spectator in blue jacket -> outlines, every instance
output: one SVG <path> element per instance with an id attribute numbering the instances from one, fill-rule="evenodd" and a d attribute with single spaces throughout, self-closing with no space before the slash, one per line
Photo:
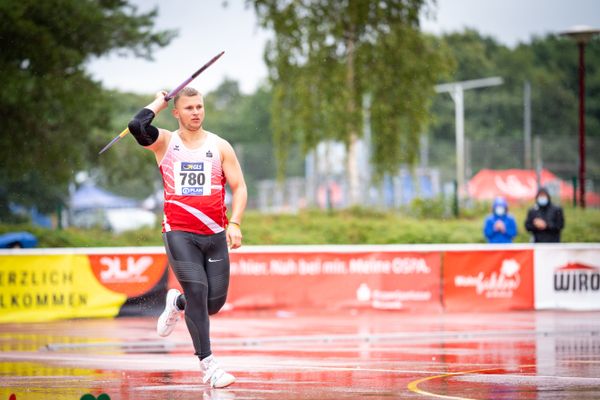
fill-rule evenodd
<path id="1" fill-rule="evenodd" d="M 515 218 L 508 213 L 508 205 L 506 201 L 503 197 L 498 197 L 493 201 L 492 214 L 488 215 L 485 221 L 484 228 L 484 234 L 489 243 L 512 243 L 513 238 L 517 235 L 517 226 Z"/>

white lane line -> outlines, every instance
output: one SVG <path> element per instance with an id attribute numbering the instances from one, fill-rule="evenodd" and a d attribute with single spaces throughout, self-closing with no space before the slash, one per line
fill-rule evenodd
<path id="1" fill-rule="evenodd" d="M 518 384 L 525 385 L 529 383 L 537 385 L 542 384 L 547 384 L 562 385 L 566 384 L 573 385 L 596 385 L 600 384 L 600 378 L 590 377 L 572 377 L 566 376 L 532 375 L 500 374 L 496 375 L 488 374 L 472 374 L 468 375 L 464 375 L 454 378 L 454 380 L 469 382 L 494 383 L 503 384 Z"/>

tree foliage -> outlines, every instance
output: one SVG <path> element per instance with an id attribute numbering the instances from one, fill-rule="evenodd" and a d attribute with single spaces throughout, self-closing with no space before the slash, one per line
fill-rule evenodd
<path id="1" fill-rule="evenodd" d="M 251 206 L 257 191 L 257 184 L 260 180 L 273 178 L 275 174 L 275 166 L 273 152 L 270 105 L 271 101 L 271 94 L 269 90 L 260 86 L 255 93 L 247 95 L 240 92 L 238 83 L 234 81 L 225 79 L 216 90 L 208 94 L 205 98 L 206 116 L 204 128 L 221 136 L 230 142 L 234 148 L 242 166 L 249 191 Z"/>
<path id="2" fill-rule="evenodd" d="M 166 45 L 173 36 L 173 32 L 155 32 L 152 25 L 157 11 L 140 14 L 135 7 L 122 0 L 5 0 L 0 3 L 0 84 L 3 92 L 0 98 L 1 121 L 0 158 L 2 162 L 0 185 L 3 190 L 0 208 L 5 208 L 8 201 L 28 205 L 35 205 L 46 212 L 53 208 L 60 199 L 55 196 L 45 197 L 47 191 L 41 191 L 42 187 L 55 187 L 54 193 L 66 193 L 65 187 L 75 172 L 85 167 L 91 159 L 95 159 L 98 150 L 107 138 L 99 133 L 104 127 L 113 132 L 113 127 L 109 126 L 112 107 L 109 96 L 85 71 L 85 63 L 92 57 L 100 56 L 114 50 L 133 53 L 138 56 L 150 57 L 153 48 Z M 39 185 L 39 190 L 27 191 L 13 191 L 19 185 L 35 187 Z"/>
<path id="3" fill-rule="evenodd" d="M 505 82 L 501 86 L 465 92 L 465 108 L 469 115 L 465 130 L 479 138 L 508 137 L 521 137 L 523 132 L 523 84 L 528 80 L 532 86 L 533 124 L 538 132 L 546 134 L 564 132 L 577 125 L 577 99 L 576 46 L 566 40 L 549 37 L 534 40 L 531 44 L 521 44 L 513 50 L 491 38 L 483 36 L 471 29 L 446 35 L 442 38 L 455 61 L 457 67 L 449 80 L 460 81 L 495 76 L 501 76 Z M 453 122 L 451 122 L 452 128 L 445 130 L 454 136 Z M 442 96 L 442 101 L 450 101 L 449 96 Z M 552 118 L 548 114 L 548 110 L 552 110 Z M 440 105 L 436 100 L 435 107 Z"/>
<path id="4" fill-rule="evenodd" d="M 466 91 L 464 95 L 465 107 L 465 137 L 478 146 L 471 149 L 473 156 L 473 174 L 481 168 L 523 168 L 524 105 L 523 101 L 525 81 L 531 84 L 532 134 L 541 138 L 544 164 L 566 179 L 576 174 L 578 155 L 577 143 L 578 121 L 578 59 L 577 46 L 572 40 L 552 35 L 534 38 L 529 42 L 510 48 L 474 30 L 467 30 L 447 34 L 441 37 L 457 66 L 447 81 L 460 81 L 495 76 L 503 77 L 504 83 L 500 86 Z M 432 162 L 454 176 L 453 170 L 455 138 L 454 105 L 448 94 L 436 95 L 432 105 L 433 123 L 430 128 L 433 158 Z M 586 134 L 589 144 L 600 143 L 600 67 L 600 40 L 594 40 L 586 47 Z M 593 152 L 588 152 L 587 168 L 590 175 L 600 177 L 600 163 Z"/>
<path id="5" fill-rule="evenodd" d="M 373 144 L 372 161 L 378 174 L 395 171 L 401 163 L 414 161 L 418 146 L 418 137 L 427 119 L 427 108 L 433 93 L 433 86 L 445 68 L 445 56 L 434 40 L 419 32 L 419 14 L 428 3 L 424 0 L 389 0 L 381 1 L 347 0 L 333 2 L 325 0 L 253 0 L 253 4 L 263 26 L 274 30 L 275 36 L 266 49 L 265 55 L 273 92 L 272 121 L 279 168 L 283 172 L 291 144 L 302 143 L 305 152 L 312 149 L 322 140 L 333 139 L 346 142 L 351 157 L 353 143 L 362 135 L 363 113 L 363 100 L 369 94 Z"/>

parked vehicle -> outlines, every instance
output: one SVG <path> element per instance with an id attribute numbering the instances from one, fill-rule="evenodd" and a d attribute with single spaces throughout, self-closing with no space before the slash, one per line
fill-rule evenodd
<path id="1" fill-rule="evenodd" d="M 37 238 L 32 234 L 28 232 L 10 232 L 5 234 L 0 235 L 0 248 L 32 248 L 36 246 L 38 242 Z"/>

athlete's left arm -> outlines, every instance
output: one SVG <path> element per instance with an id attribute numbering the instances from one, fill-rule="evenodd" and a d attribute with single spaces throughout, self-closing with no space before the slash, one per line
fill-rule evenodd
<path id="1" fill-rule="evenodd" d="M 226 141 L 221 139 L 219 144 L 221 155 L 223 171 L 228 184 L 232 191 L 232 208 L 231 212 L 230 223 L 227 229 L 227 241 L 230 248 L 235 249 L 240 247 L 242 243 L 242 237 L 241 226 L 243 214 L 247 203 L 247 189 L 241 168 L 233 147 Z"/>

